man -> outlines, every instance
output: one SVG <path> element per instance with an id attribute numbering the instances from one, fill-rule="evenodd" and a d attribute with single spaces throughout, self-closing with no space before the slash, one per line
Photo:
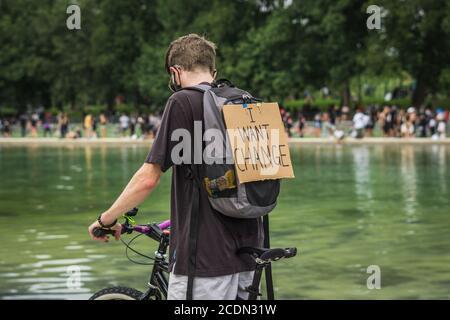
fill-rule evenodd
<path id="1" fill-rule="evenodd" d="M 370 118 L 365 114 L 362 106 L 358 106 L 356 109 L 356 112 L 353 118 L 353 126 L 355 130 L 354 137 L 359 139 L 364 137 L 364 131 L 366 127 L 369 122 Z"/>
<path id="2" fill-rule="evenodd" d="M 27 128 L 28 118 L 27 114 L 23 113 L 22 113 L 19 118 L 20 125 L 21 131 L 21 137 L 25 137 L 27 133 Z"/>
<path id="3" fill-rule="evenodd" d="M 194 143 L 194 121 L 203 121 L 203 94 L 197 90 L 179 90 L 199 84 L 209 84 L 213 82 L 216 73 L 215 64 L 215 44 L 197 35 L 191 34 L 179 38 L 171 43 L 166 54 L 166 69 L 171 78 L 171 87 L 176 91 L 167 101 L 159 130 L 145 164 L 138 170 L 114 204 L 97 219 L 89 228 L 89 233 L 94 240 L 107 241 L 107 237 L 95 238 L 91 232 L 96 227 L 112 225 L 111 229 L 116 230 L 115 238 L 120 239 L 120 225 L 115 222 L 118 217 L 143 202 L 150 193 L 157 187 L 161 174 L 172 167 L 170 259 L 169 268 L 171 272 L 169 282 L 168 299 L 185 299 L 187 289 L 189 228 L 194 184 L 188 173 L 189 163 L 175 165 L 171 157 L 172 149 L 180 141 L 172 141 L 172 133 L 178 129 L 187 130 L 190 134 L 192 147 Z M 255 264 L 250 257 L 236 255 L 237 248 L 244 246 L 262 246 L 263 236 L 261 219 L 237 219 L 224 216 L 211 208 L 204 188 L 202 187 L 199 200 L 196 266 L 193 288 L 193 299 L 228 299 L 247 298 L 247 293 L 244 289 L 251 284 Z M 191 153 L 191 164 L 195 156 Z"/>
<path id="4" fill-rule="evenodd" d="M 122 135 L 125 136 L 127 135 L 128 128 L 130 123 L 130 119 L 124 112 L 120 117 L 119 119 L 121 131 L 122 131 Z"/>

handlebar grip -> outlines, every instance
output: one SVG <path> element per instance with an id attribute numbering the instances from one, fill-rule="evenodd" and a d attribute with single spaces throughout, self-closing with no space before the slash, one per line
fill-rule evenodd
<path id="1" fill-rule="evenodd" d="M 93 233 L 94 236 L 98 238 L 102 237 L 109 234 L 112 235 L 114 235 L 114 230 L 99 228 L 94 228 Z"/>
<path id="2" fill-rule="evenodd" d="M 171 222 L 170 220 L 167 220 L 163 222 L 158 225 L 158 227 L 162 230 L 167 229 L 169 226 L 170 228 Z"/>
<path id="3" fill-rule="evenodd" d="M 288 258 L 296 256 L 297 252 L 297 248 L 293 247 L 294 248 L 286 248 L 285 251 L 285 258 Z"/>

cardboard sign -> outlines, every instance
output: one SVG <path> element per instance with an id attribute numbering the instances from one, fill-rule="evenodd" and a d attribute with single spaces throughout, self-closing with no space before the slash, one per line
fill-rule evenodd
<path id="1" fill-rule="evenodd" d="M 241 183 L 271 179 L 288 178 L 293 178 L 294 176 L 288 144 L 288 138 L 281 117 L 278 105 L 277 103 L 257 103 L 259 104 L 236 105 L 227 105 L 223 106 L 223 113 L 238 178 Z"/>

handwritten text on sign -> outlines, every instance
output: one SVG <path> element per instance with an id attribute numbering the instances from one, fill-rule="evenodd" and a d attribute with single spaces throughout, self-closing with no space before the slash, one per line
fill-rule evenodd
<path id="1" fill-rule="evenodd" d="M 237 105 L 225 105 L 223 108 L 223 113 L 227 129 L 228 136 L 232 151 L 238 178 L 241 183 L 270 179 L 287 178 L 294 178 L 287 137 L 277 103 L 257 103 L 259 104 Z"/>

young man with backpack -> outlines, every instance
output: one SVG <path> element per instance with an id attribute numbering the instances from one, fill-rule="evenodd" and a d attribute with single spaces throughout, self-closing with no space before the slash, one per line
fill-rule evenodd
<path id="1" fill-rule="evenodd" d="M 199 151 L 195 147 L 195 126 L 209 122 L 209 126 L 223 126 L 218 119 L 219 110 L 214 110 L 216 116 L 211 114 L 211 108 L 218 108 L 213 104 L 209 104 L 213 99 L 230 102 L 238 96 L 244 103 L 251 102 L 251 97 L 246 92 L 225 84 L 219 85 L 215 81 L 216 70 L 215 65 L 216 49 L 213 43 L 198 35 L 191 34 L 177 39 L 170 44 L 166 54 L 166 69 L 170 77 L 170 86 L 174 93 L 167 101 L 160 128 L 145 163 L 135 174 L 111 208 L 104 212 L 89 228 L 89 233 L 94 240 L 107 241 L 107 237 L 95 238 L 92 232 L 95 227 L 109 227 L 116 231 L 115 238 L 120 239 L 120 225 L 116 221 L 123 213 L 142 203 L 151 192 L 157 187 L 161 174 L 172 167 L 171 206 L 171 226 L 169 268 L 171 272 L 169 282 L 168 299 L 219 299 L 224 300 L 245 299 L 248 293 L 244 289 L 251 284 L 255 267 L 255 261 L 248 255 L 238 255 L 238 249 L 245 246 L 263 247 L 263 229 L 261 216 L 274 208 L 279 189 L 279 185 L 261 183 L 247 189 L 237 186 L 231 165 L 200 165 L 193 159 L 199 155 L 203 161 L 204 142 Z M 180 138 L 173 132 L 183 132 L 188 134 L 192 148 L 190 156 L 182 155 L 183 162 L 173 158 L 180 152 L 174 152 L 174 147 L 180 143 Z M 253 206 L 264 187 L 267 192 L 274 193 L 268 203 L 266 194 L 262 207 Z M 246 198 L 243 203 L 236 200 L 238 191 L 241 199 Z M 226 215 L 217 210 L 222 208 L 230 213 Z"/>

